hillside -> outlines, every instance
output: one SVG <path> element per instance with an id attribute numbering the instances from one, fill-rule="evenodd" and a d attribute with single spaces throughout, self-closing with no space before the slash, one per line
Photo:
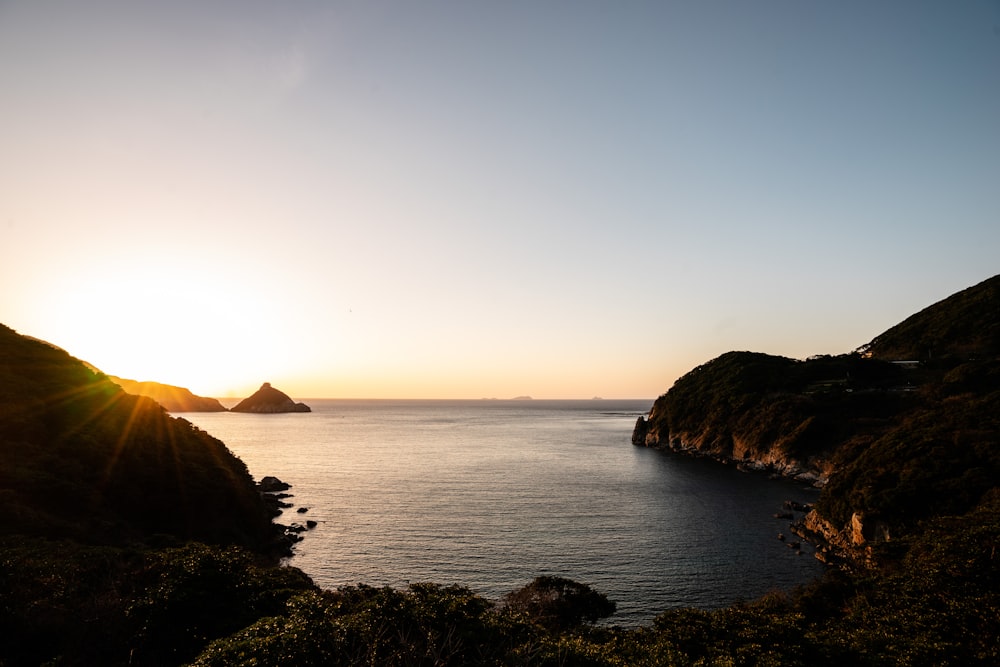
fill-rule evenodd
<path id="1" fill-rule="evenodd" d="M 943 514 L 962 514 L 974 508 L 1000 477 L 1000 275 L 951 296 L 906 319 L 855 352 L 800 361 L 749 352 L 729 352 L 689 372 L 655 402 L 648 418 L 637 423 L 633 439 L 635 444 L 681 451 L 825 484 L 815 511 L 800 530 L 814 538 L 828 541 L 835 552 L 850 558 L 870 559 L 872 543 L 918 531 L 922 521 Z"/>
<path id="2" fill-rule="evenodd" d="M 62 350 L 21 336 L 0 324 L 0 492 L 5 510 L 0 517 L 0 533 L 23 532 L 103 542 L 122 542 L 155 533 L 208 542 L 263 548 L 275 538 L 275 531 L 246 466 L 219 441 L 183 420 L 172 418 L 153 400 L 128 394 L 106 377 L 94 372 Z"/>
<path id="3" fill-rule="evenodd" d="M 971 359 L 997 358 L 1000 353 L 1000 275 L 959 292 L 915 314 L 878 336 L 860 349 L 876 359 L 897 360 L 916 360 L 928 365 L 949 365 Z"/>
<path id="4" fill-rule="evenodd" d="M 128 393 L 139 396 L 145 396 L 153 399 L 171 413 L 186 412 L 219 412 L 227 410 L 217 399 L 199 396 L 195 395 L 187 388 L 148 381 L 138 381 L 112 376 L 107 377 Z"/>

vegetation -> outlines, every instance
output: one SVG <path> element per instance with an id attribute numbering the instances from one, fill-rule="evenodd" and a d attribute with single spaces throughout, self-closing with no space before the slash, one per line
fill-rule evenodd
<path id="1" fill-rule="evenodd" d="M 184 420 L 172 418 L 151 399 L 126 394 L 118 386 L 57 348 L 20 336 L 0 324 L 0 499 L 4 505 L 0 533 L 66 538 L 101 544 L 119 544 L 156 539 L 197 540 L 213 544 L 234 544 L 262 550 L 280 541 L 279 535 L 244 463 L 234 456 L 222 443 Z"/>
<path id="2" fill-rule="evenodd" d="M 1000 354 L 1000 311 L 996 308 L 1000 299 L 1000 274 L 936 303 L 908 318 L 877 337 L 861 349 L 876 358 L 896 360 L 918 360 L 936 365 L 940 361 L 947 364 L 959 360 L 978 357 L 994 357 Z"/>
<path id="3" fill-rule="evenodd" d="M 820 357 L 804 361 L 751 352 L 729 352 L 679 378 L 672 388 L 655 402 L 649 417 L 649 429 L 661 438 L 684 442 L 708 454 L 724 458 L 762 458 L 778 453 L 781 457 L 802 460 L 824 455 L 841 443 L 857 435 L 875 433 L 907 406 L 907 394 L 893 389 L 906 384 L 905 371 L 891 363 L 864 358 L 856 354 Z"/>
<path id="4" fill-rule="evenodd" d="M 548 629 L 557 631 L 570 629 L 578 626 L 585 622 L 590 623 L 612 615 L 616 609 L 616 604 L 603 594 L 593 590 L 589 586 L 565 578 L 552 576 L 540 576 L 526 586 L 510 593 L 504 599 L 504 605 L 511 611 L 525 615 L 534 622 Z"/>
<path id="5" fill-rule="evenodd" d="M 983 328 L 962 319 L 1000 311 L 995 278 L 904 321 L 858 353 L 800 361 L 744 352 L 729 353 L 690 372 L 656 403 L 649 422 L 665 436 L 691 438 L 718 451 L 826 457 L 835 464 L 816 511 L 839 527 L 858 514 L 888 524 L 892 540 L 867 545 L 869 568 L 837 568 L 807 587 L 716 610 L 666 610 L 648 627 L 626 628 L 596 624 L 614 611 L 614 603 L 588 586 L 558 577 L 540 577 L 495 603 L 463 587 L 421 583 L 401 590 L 360 585 L 323 592 L 296 568 L 275 566 L 282 538 L 245 467 L 219 442 L 145 398 L 129 396 L 64 352 L 0 327 L 0 637 L 0 665 L 669 665 L 1000 665 L 1000 548 L 1000 360 L 987 316 Z M 919 349 L 933 332 L 935 356 L 915 371 L 892 364 L 888 350 Z"/>

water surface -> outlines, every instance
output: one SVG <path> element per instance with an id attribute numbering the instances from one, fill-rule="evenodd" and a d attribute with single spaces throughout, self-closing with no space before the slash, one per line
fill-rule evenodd
<path id="1" fill-rule="evenodd" d="M 326 588 L 359 583 L 402 586 L 409 582 L 459 583 L 494 600 L 545 573 L 589 583 L 617 602 L 619 611 L 611 621 L 622 624 L 648 623 L 658 612 L 678 606 L 717 607 L 808 581 L 823 570 L 810 551 L 800 556 L 775 538 L 789 523 L 773 517 L 786 499 L 813 501 L 816 490 L 705 461 L 632 446 L 629 437 L 637 416 L 648 411 L 652 401 L 382 401 L 305 400 L 315 411 L 308 414 L 260 415 L 229 413 L 189 413 L 180 415 L 224 441 L 247 464 L 256 479 L 272 474 L 293 485 L 294 505 L 279 520 L 285 523 L 317 521 L 290 561 Z"/>

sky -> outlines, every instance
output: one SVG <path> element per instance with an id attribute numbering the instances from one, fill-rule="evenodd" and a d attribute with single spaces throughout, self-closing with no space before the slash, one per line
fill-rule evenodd
<path id="1" fill-rule="evenodd" d="M 0 323 L 51 342 L 112 375 L 179 385 L 206 396 L 245 397 L 266 381 L 294 397 L 421 398 L 655 398 L 691 368 L 732 349 L 799 357 L 849 352 L 929 304 L 1000 273 L 1000 1 L 601 1 L 421 2 L 0 0 Z"/>

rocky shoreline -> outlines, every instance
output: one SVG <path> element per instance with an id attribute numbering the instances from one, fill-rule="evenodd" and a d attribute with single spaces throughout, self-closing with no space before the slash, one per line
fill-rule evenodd
<path id="1" fill-rule="evenodd" d="M 787 535 L 779 533 L 777 538 L 788 546 L 801 552 L 802 541 L 813 546 L 813 557 L 827 565 L 851 567 L 855 566 L 870 567 L 874 564 L 874 546 L 890 540 L 888 527 L 883 522 L 866 519 L 860 512 L 853 515 L 849 525 L 839 529 L 819 515 L 812 505 L 789 500 L 775 517 L 791 520 L 788 527 L 789 533 L 798 537 L 801 542 L 789 540 Z M 632 445 L 680 454 L 686 456 L 712 460 L 725 465 L 733 465 L 741 471 L 767 474 L 775 478 L 788 479 L 821 488 L 828 482 L 831 471 L 828 466 L 815 465 L 809 468 L 796 461 L 780 459 L 766 461 L 750 458 L 736 458 L 711 449 L 687 445 L 679 438 L 668 439 L 665 445 L 656 434 L 650 432 L 648 420 L 643 416 L 638 416 L 632 435 Z"/>
<path id="2" fill-rule="evenodd" d="M 776 477 L 789 479 L 821 488 L 829 481 L 830 467 L 825 461 L 815 460 L 805 463 L 778 455 L 772 455 L 766 460 L 750 456 L 738 457 L 711 447 L 701 447 L 686 443 L 680 438 L 668 437 L 664 444 L 658 434 L 650 430 L 648 420 L 641 414 L 637 419 L 631 439 L 633 445 L 664 451 L 671 451 L 694 457 L 710 459 L 726 465 L 734 465 L 740 470 L 752 472 L 760 472 Z"/>
<path id="3" fill-rule="evenodd" d="M 292 486 L 274 476 L 265 476 L 258 482 L 257 487 L 262 499 L 273 519 L 281 515 L 285 510 L 295 505 L 285 500 L 294 496 L 287 492 Z M 296 522 L 287 525 L 282 523 L 274 522 L 281 532 L 276 544 L 284 557 L 292 556 L 292 546 L 304 539 L 302 533 L 315 528 L 319 523 L 314 520 L 307 520 L 304 524 Z M 296 513 L 303 514 L 309 511 L 307 507 L 299 507 Z"/>

